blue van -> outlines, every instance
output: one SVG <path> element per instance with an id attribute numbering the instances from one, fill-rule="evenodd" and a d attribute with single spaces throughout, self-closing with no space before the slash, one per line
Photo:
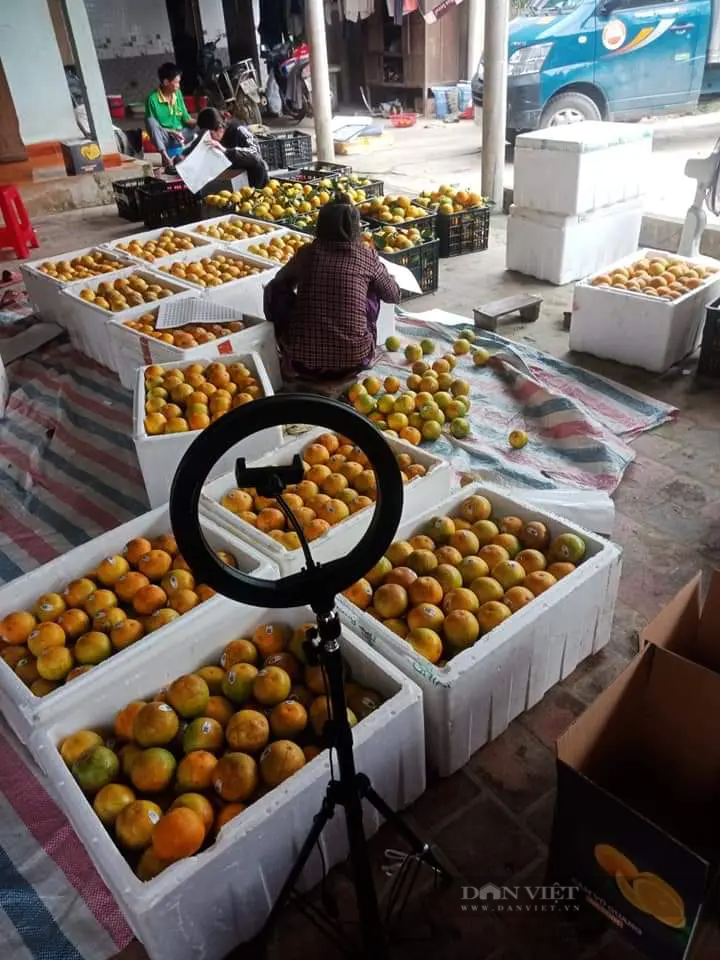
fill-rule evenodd
<path id="1" fill-rule="evenodd" d="M 684 0 L 678 3 L 661 0 L 532 0 L 527 12 L 509 22 L 508 98 L 507 123 L 509 140 L 518 132 L 584 120 L 631 120 L 693 106 L 701 97 L 720 93 L 720 25 L 710 0 Z M 474 104 L 482 106 L 482 59 L 472 83 Z"/>

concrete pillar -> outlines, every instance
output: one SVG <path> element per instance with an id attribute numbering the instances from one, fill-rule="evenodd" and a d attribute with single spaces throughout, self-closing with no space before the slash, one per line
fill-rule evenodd
<path id="1" fill-rule="evenodd" d="M 468 6 L 468 46 L 467 79 L 471 80 L 475 73 L 483 50 L 484 34 L 485 0 L 467 0 Z"/>
<path id="2" fill-rule="evenodd" d="M 326 34 L 323 0 L 306 0 L 305 9 L 305 16 L 310 52 L 310 64 L 312 84 L 312 99 L 317 145 L 317 156 L 320 161 L 332 162 L 334 158 L 334 149 L 332 133 L 332 114 Z"/>
<path id="3" fill-rule="evenodd" d="M 84 0 L 61 0 L 73 51 L 76 68 L 84 88 L 88 119 L 94 136 L 104 154 L 116 154 L 118 151 L 113 130 L 113 125 L 107 102 L 105 89 Z"/>
<path id="4" fill-rule="evenodd" d="M 485 35 L 484 44 L 482 156 L 482 194 L 494 202 L 498 211 L 503 208 L 506 122 L 509 6 L 507 0 L 485 0 Z"/>

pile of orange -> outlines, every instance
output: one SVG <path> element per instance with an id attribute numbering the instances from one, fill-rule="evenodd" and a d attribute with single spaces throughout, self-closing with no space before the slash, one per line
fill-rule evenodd
<path id="1" fill-rule="evenodd" d="M 122 553 L 103 559 L 95 569 L 60 590 L 46 593 L 37 598 L 32 610 L 17 610 L 7 614 L 0 622 L 0 656 L 35 696 L 44 696 L 180 616 L 215 594 L 210 587 L 196 582 L 172 535 L 166 534 L 152 539 L 138 537 L 127 543 Z M 222 551 L 217 554 L 228 564 L 236 567 L 236 559 L 230 554 Z"/>
<path id="2" fill-rule="evenodd" d="M 217 665 L 207 665 L 175 681 L 149 701 L 133 701 L 116 715 L 112 731 L 80 730 L 63 740 L 59 751 L 99 817 L 142 880 L 150 880 L 174 862 L 190 856 L 213 843 L 222 827 L 251 804 L 294 774 L 321 752 L 329 708 L 322 668 L 305 664 L 303 645 L 309 623 L 294 631 L 281 622 L 259 625 L 252 637 L 235 639 L 226 646 Z M 348 719 L 354 725 L 383 703 L 379 693 L 352 682 L 347 670 Z"/>
<path id="3" fill-rule="evenodd" d="M 346 598 L 378 620 L 430 662 L 441 665 L 479 640 L 576 569 L 586 555 L 587 545 L 579 535 L 567 532 L 554 536 L 542 521 L 526 521 L 516 516 L 495 516 L 491 502 L 485 496 L 473 495 L 462 501 L 455 516 L 437 516 L 430 520 L 422 531 L 406 540 L 394 542 L 373 569 L 343 593 Z"/>
<path id="4" fill-rule="evenodd" d="M 157 269 L 178 279 L 204 288 L 209 287 L 216 287 L 235 280 L 258 274 L 263 269 L 238 256 L 220 253 L 216 253 L 211 256 L 193 261 L 178 261 L 170 265 L 159 266 Z"/>
<path id="5" fill-rule="evenodd" d="M 194 228 L 193 232 L 208 238 L 226 242 L 234 242 L 270 233 L 272 228 L 252 221 L 239 218 L 229 218 L 214 223 L 208 224 L 201 223 Z"/>
<path id="6" fill-rule="evenodd" d="M 244 329 L 244 324 L 240 321 L 229 321 L 223 324 L 207 324 L 201 325 L 192 323 L 179 328 L 160 330 L 156 330 L 157 310 L 143 314 L 136 319 L 124 321 L 124 325 L 137 332 L 167 344 L 183 349 L 188 349 L 227 337 Z"/>
<path id="7" fill-rule="evenodd" d="M 95 289 L 83 288 L 78 295 L 83 300 L 107 311 L 118 313 L 148 303 L 152 303 L 169 297 L 176 293 L 178 289 L 173 289 L 157 281 L 161 278 L 149 275 L 132 274 L 112 280 L 101 281 Z"/>
<path id="8" fill-rule="evenodd" d="M 151 263 L 159 259 L 187 250 L 191 250 L 200 245 L 201 241 L 195 239 L 188 234 L 184 234 L 171 229 L 165 229 L 156 239 L 143 242 L 137 239 L 132 239 L 127 242 L 120 242 L 116 244 L 116 249 Z"/>
<path id="9" fill-rule="evenodd" d="M 126 264 L 109 254 L 98 251 L 88 253 L 69 260 L 47 261 L 38 266 L 38 270 L 46 275 L 62 282 L 69 283 L 75 280 L 92 277 L 122 269 Z"/>
<path id="10" fill-rule="evenodd" d="M 157 364 L 145 368 L 144 428 L 147 434 L 152 436 L 201 430 L 231 410 L 265 395 L 260 383 L 243 362 L 224 363 L 216 361 L 209 364 L 193 363 L 186 367 L 165 369 Z"/>
<path id="11" fill-rule="evenodd" d="M 640 259 L 625 267 L 617 267 L 609 272 L 595 276 L 591 281 L 591 285 L 597 287 L 606 287 L 667 300 L 675 300 L 706 283 L 714 277 L 717 272 L 716 268 L 693 263 L 677 257 L 652 256 Z"/>
<path id="12" fill-rule="evenodd" d="M 265 242 L 253 244 L 247 247 L 247 252 L 272 262 L 284 264 L 288 262 L 300 248 L 312 242 L 312 238 L 293 233 L 286 233 L 271 238 Z"/>
<path id="13" fill-rule="evenodd" d="M 363 451 L 341 435 L 326 432 L 306 446 L 303 452 L 304 479 L 300 483 L 288 486 L 283 492 L 283 498 L 298 521 L 308 542 L 316 540 L 351 515 L 371 505 L 376 500 L 376 477 L 372 466 Z M 233 488 L 219 501 L 223 507 L 290 550 L 301 549 L 299 537 L 288 524 L 275 499 L 260 496 L 252 489 Z M 403 453 L 396 456 L 405 483 L 425 475 L 425 466 L 414 462 L 411 454 Z"/>

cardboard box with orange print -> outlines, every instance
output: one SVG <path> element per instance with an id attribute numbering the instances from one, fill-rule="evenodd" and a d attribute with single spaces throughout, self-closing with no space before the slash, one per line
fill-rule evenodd
<path id="1" fill-rule="evenodd" d="M 97 142 L 87 139 L 77 139 L 60 142 L 66 172 L 69 176 L 103 171 L 104 167 L 101 150 Z"/>
<path id="2" fill-rule="evenodd" d="M 557 741 L 558 787 L 547 880 L 577 887 L 577 898 L 601 913 L 646 955 L 657 960 L 709 960 L 720 955 L 716 927 L 718 866 L 720 851 L 720 739 L 717 722 L 720 715 L 720 675 L 651 643 Z"/>

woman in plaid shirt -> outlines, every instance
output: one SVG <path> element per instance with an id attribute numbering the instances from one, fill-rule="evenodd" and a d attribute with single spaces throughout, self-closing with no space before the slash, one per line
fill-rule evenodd
<path id="1" fill-rule="evenodd" d="M 377 319 L 381 302 L 398 303 L 401 292 L 374 250 L 362 242 L 358 210 L 345 199 L 339 198 L 320 209 L 315 242 L 301 248 L 265 288 L 265 314 L 274 325 L 284 380 L 336 381 L 353 377 L 371 365 L 375 352 Z"/>

